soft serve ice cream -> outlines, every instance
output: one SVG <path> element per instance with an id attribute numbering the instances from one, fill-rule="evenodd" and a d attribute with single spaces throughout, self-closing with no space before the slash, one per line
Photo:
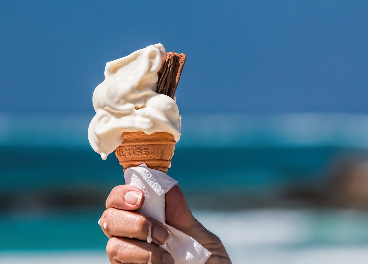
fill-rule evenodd
<path id="1" fill-rule="evenodd" d="M 156 93 L 158 78 L 158 72 L 165 60 L 166 56 L 166 52 L 162 44 L 156 44 L 134 52 L 127 56 L 107 63 L 105 69 L 105 80 L 100 84 L 96 88 L 93 95 L 93 104 L 96 114 L 93 118 L 89 126 L 88 133 L 88 137 L 91 147 L 105 160 L 109 154 L 115 150 L 122 142 L 122 134 L 125 132 L 136 132 L 140 131 L 150 134 L 157 132 L 166 132 L 172 134 L 177 142 L 180 137 L 180 124 L 181 118 L 176 102 L 170 97 L 166 95 Z"/>

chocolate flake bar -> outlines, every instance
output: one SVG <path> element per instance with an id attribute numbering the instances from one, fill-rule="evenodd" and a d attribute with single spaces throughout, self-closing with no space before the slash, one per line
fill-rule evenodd
<path id="1" fill-rule="evenodd" d="M 173 52 L 168 52 L 166 56 L 166 60 L 158 73 L 158 78 L 157 93 L 164 94 L 173 98 L 179 82 L 180 77 L 186 58 L 186 54 L 180 54 Z"/>

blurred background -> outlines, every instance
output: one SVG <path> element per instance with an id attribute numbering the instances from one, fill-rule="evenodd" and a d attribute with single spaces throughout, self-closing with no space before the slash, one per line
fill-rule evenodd
<path id="1" fill-rule="evenodd" d="M 167 1 L 33 1 L 1 0 L 0 5 L 0 223 L 0 263 L 109 263 L 104 251 L 107 240 L 96 223 L 104 210 L 105 199 L 113 187 L 124 183 L 122 169 L 113 154 L 103 162 L 88 144 L 87 126 L 94 115 L 91 99 L 94 88 L 103 80 L 105 62 L 125 56 L 138 49 L 161 42 L 168 51 L 184 52 L 188 56 L 176 95 L 182 118 L 182 137 L 177 146 L 169 174 L 178 180 L 197 218 L 222 239 L 234 263 L 278 264 L 341 263 L 366 263 L 368 256 L 368 33 L 368 1 L 362 1 Z"/>

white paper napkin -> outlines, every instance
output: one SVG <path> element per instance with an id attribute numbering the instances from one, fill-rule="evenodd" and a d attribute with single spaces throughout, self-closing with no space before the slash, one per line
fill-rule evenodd
<path id="1" fill-rule="evenodd" d="M 168 241 L 165 245 L 161 245 L 173 256 L 176 264 L 201 264 L 205 263 L 211 254 L 211 253 L 191 237 L 176 229 L 166 224 L 165 221 L 165 195 L 171 188 L 177 184 L 177 181 L 172 178 L 165 173 L 160 171 L 148 168 L 146 164 L 142 164 L 137 167 L 128 168 L 124 175 L 126 184 L 131 184 L 141 189 L 146 197 L 143 205 L 138 211 L 165 224 L 171 233 Z"/>

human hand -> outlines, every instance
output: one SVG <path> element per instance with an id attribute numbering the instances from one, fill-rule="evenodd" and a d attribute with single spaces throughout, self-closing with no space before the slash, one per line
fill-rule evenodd
<path id="1" fill-rule="evenodd" d="M 169 233 L 164 224 L 156 220 L 134 211 L 141 207 L 144 201 L 144 195 L 142 191 L 136 187 L 131 185 L 121 185 L 114 188 L 111 192 L 106 201 L 106 209 L 99 221 L 99 224 L 105 234 L 109 239 L 106 249 L 109 260 L 112 264 L 123 263 L 148 263 L 150 259 L 153 264 L 168 264 L 175 263 L 169 252 L 158 246 L 167 242 L 169 238 Z M 176 184 L 166 195 L 166 223 L 192 237 L 205 248 L 212 253 L 206 264 L 230 264 L 231 261 L 220 239 L 208 230 L 194 218 L 189 208 L 184 195 L 180 189 Z M 150 231 L 152 235 L 152 243 L 147 243 L 147 238 Z"/>

